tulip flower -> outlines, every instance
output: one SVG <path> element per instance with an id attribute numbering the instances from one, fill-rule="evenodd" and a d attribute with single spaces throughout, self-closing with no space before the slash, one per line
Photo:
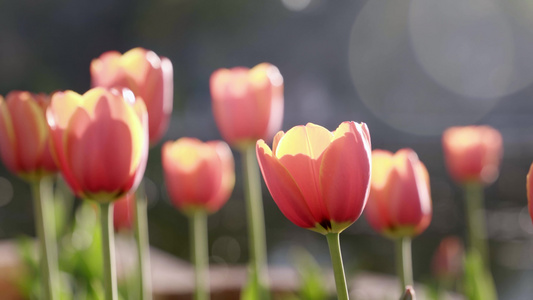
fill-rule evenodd
<path id="1" fill-rule="evenodd" d="M 467 126 L 465 127 L 452 127 L 446 130 L 442 137 L 443 148 L 448 170 L 453 178 L 459 183 L 464 184 L 471 182 L 476 182 L 485 185 L 491 184 L 497 179 L 499 171 L 499 165 L 503 154 L 502 141 L 502 135 L 495 129 L 488 126 Z"/>
<path id="2" fill-rule="evenodd" d="M 12 172 L 23 178 L 31 181 L 38 180 L 44 176 L 57 172 L 57 167 L 50 152 L 49 145 L 50 140 L 45 117 L 45 111 L 49 104 L 50 100 L 48 96 L 44 94 L 34 94 L 23 91 L 14 91 L 7 94 L 5 101 L 0 95 L 0 154 L 5 166 Z"/>
<path id="3" fill-rule="evenodd" d="M 50 300 L 58 299 L 59 287 L 55 230 L 55 219 L 51 192 L 53 183 L 50 175 L 59 171 L 50 151 L 50 137 L 47 127 L 45 112 L 51 99 L 45 94 L 34 94 L 24 91 L 13 91 L 7 94 L 5 101 L 0 95 L 0 155 L 5 166 L 12 172 L 27 181 L 31 184 L 34 203 L 35 226 L 39 244 L 41 265 L 40 276 L 41 281 L 42 295 Z"/>
<path id="4" fill-rule="evenodd" d="M 372 228 L 388 237 L 396 239 L 397 270 L 401 283 L 401 290 L 405 291 L 406 287 L 413 284 L 411 254 L 411 238 L 426 229 L 431 219 L 431 205 L 429 179 L 427 170 L 414 151 L 410 149 L 403 149 L 394 154 L 384 150 L 373 150 L 372 155 L 372 176 L 370 193 L 365 216 Z"/>
<path id="5" fill-rule="evenodd" d="M 274 200 L 284 215 L 296 225 L 325 234 L 332 232 L 339 233 L 359 218 L 365 205 L 369 189 L 370 175 L 370 137 L 365 123 L 343 122 L 333 133 L 323 127 L 310 123 L 304 126 L 296 126 L 285 133 L 280 131 L 274 138 L 272 151 L 263 140 L 257 142 L 257 155 L 262 173 L 268 188 Z"/>
<path id="6" fill-rule="evenodd" d="M 113 211 L 112 202 L 136 189 L 144 173 L 148 151 L 148 124 L 146 107 L 142 101 L 136 101 L 133 93 L 128 88 L 121 91 L 95 88 L 81 95 L 72 91 L 58 92 L 53 95 L 50 106 L 47 111 L 47 118 L 52 138 L 52 151 L 55 156 L 64 179 L 78 197 L 94 200 L 100 204 L 104 268 L 104 284 L 106 300 L 117 300 L 116 272 L 115 267 L 113 229 L 112 223 Z"/>
<path id="7" fill-rule="evenodd" d="M 159 57 L 154 52 L 141 48 L 135 48 L 130 50 L 122 55 L 118 52 L 114 51 L 109 51 L 102 54 L 99 58 L 95 59 L 91 62 L 91 74 L 93 87 L 120 88 L 126 87 L 133 91 L 135 95 L 145 102 L 149 118 L 149 132 L 150 144 L 153 145 L 158 142 L 167 129 L 173 105 L 173 69 L 171 61 L 165 57 Z"/>
<path id="8" fill-rule="evenodd" d="M 183 211 L 198 209 L 203 209 L 210 213 L 217 211 L 228 199 L 233 189 L 235 180 L 233 156 L 227 144 L 221 141 L 213 141 L 205 143 L 193 138 L 182 138 L 174 142 L 167 142 L 163 145 L 162 154 L 162 162 L 169 195 L 174 205 Z"/>
<path id="9" fill-rule="evenodd" d="M 394 239 L 405 236 L 412 237 L 419 234 L 427 228 L 431 220 L 431 204 L 428 171 L 412 149 L 401 149 L 396 154 L 383 150 L 373 150 L 372 155 L 372 177 L 369 198 L 365 212 L 365 217 L 374 230 Z"/>
<path id="10" fill-rule="evenodd" d="M 272 149 L 262 140 L 257 141 L 256 152 L 262 174 L 273 199 L 286 217 L 297 225 L 326 235 L 332 260 L 339 299 L 348 299 L 339 241 L 339 233 L 359 218 L 365 206 L 369 190 L 371 167 L 371 149 L 370 136 L 365 123 L 344 122 L 333 133 L 323 127 L 309 123 L 304 126 L 296 126 L 285 133 L 281 131 L 274 137 Z"/>
<path id="11" fill-rule="evenodd" d="M 235 181 L 234 162 L 230 147 L 223 141 L 212 141 L 204 143 L 195 138 L 181 138 L 174 142 L 166 142 L 162 149 L 162 162 L 167 190 L 174 205 L 188 215 L 190 222 L 191 252 L 195 267 L 195 300 L 209 300 L 208 291 L 208 278 L 207 221 L 206 214 L 215 212 L 227 201 L 233 189 Z"/>
<path id="12" fill-rule="evenodd" d="M 464 257 L 464 251 L 462 241 L 457 237 L 451 236 L 443 239 L 440 243 L 432 259 L 432 273 L 439 279 L 447 281 L 456 279 L 461 275 Z"/>
<path id="13" fill-rule="evenodd" d="M 110 202 L 119 198 L 137 187 L 145 171 L 148 149 L 148 137 L 146 109 L 142 101 L 136 101 L 131 91 L 125 89 L 122 95 L 116 90 L 107 90 L 103 88 L 94 88 L 82 95 L 72 91 L 58 92 L 53 95 L 47 115 L 52 137 L 52 148 L 63 176 L 75 194 L 81 198 L 85 198 L 101 202 Z"/>
<path id="14" fill-rule="evenodd" d="M 116 232 L 123 230 L 129 231 L 133 228 L 133 224 L 135 216 L 135 193 L 130 193 L 115 201 L 114 205 L 113 214 L 113 220 L 114 228 Z"/>
<path id="15" fill-rule="evenodd" d="M 211 75 L 210 84 L 214 116 L 218 127 L 225 141 L 239 149 L 254 144 L 259 139 L 269 140 L 281 128 L 283 117 L 283 78 L 277 67 L 267 63 L 262 63 L 252 68 L 237 67 L 230 69 L 218 69 Z"/>

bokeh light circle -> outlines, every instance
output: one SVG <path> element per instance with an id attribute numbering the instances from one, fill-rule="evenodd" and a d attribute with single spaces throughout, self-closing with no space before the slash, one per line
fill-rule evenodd
<path id="1" fill-rule="evenodd" d="M 368 1 L 356 18 L 351 32 L 349 54 L 350 70 L 355 87 L 360 98 L 371 111 L 384 122 L 401 131 L 419 135 L 440 135 L 444 129 L 450 126 L 475 123 L 488 112 L 498 102 L 497 98 L 480 98 L 461 95 L 440 84 L 427 74 L 418 62 L 412 47 L 409 29 L 410 0 L 397 0 L 395 1 Z"/>

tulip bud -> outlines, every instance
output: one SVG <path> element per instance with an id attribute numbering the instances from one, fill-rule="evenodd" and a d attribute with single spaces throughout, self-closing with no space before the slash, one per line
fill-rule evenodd
<path id="1" fill-rule="evenodd" d="M 251 69 L 240 67 L 216 70 L 211 76 L 210 83 L 214 116 L 218 127 L 224 139 L 232 146 L 239 148 L 244 148 L 255 143 L 259 139 L 269 140 L 281 128 L 283 117 L 283 78 L 276 66 L 266 63 L 262 63 Z"/>
<path id="2" fill-rule="evenodd" d="M 274 200 L 284 215 L 296 225 L 325 234 L 330 233 L 339 233 L 359 218 L 365 206 L 369 188 L 371 165 L 371 150 L 370 137 L 366 123 L 344 122 L 333 133 L 323 127 L 309 123 L 304 126 L 296 126 L 285 133 L 281 131 L 275 136 L 271 150 L 263 140 L 257 141 L 256 152 L 262 174 L 268 188 Z"/>
<path id="3" fill-rule="evenodd" d="M 461 274 L 463 265 L 464 253 L 464 249 L 462 243 L 460 239 L 456 237 L 447 237 L 442 240 L 437 249 L 433 257 L 432 264 L 432 271 L 435 277 L 442 279 L 452 279 L 457 278 Z"/>
<path id="4" fill-rule="evenodd" d="M 76 195 L 81 198 L 85 198 L 101 202 L 113 201 L 136 189 L 144 173 L 148 152 L 148 128 L 146 108 L 142 101 L 136 101 L 131 91 L 125 89 L 121 95 L 117 90 L 107 90 L 103 88 L 93 88 L 81 96 L 73 91 L 58 92 L 53 95 L 50 106 L 47 111 L 47 118 L 52 138 L 52 150 L 65 180 Z"/>
<path id="5" fill-rule="evenodd" d="M 149 134 L 150 144 L 153 145 L 158 142 L 167 129 L 173 105 L 173 69 L 171 61 L 167 58 L 157 56 L 154 52 L 141 48 L 135 48 L 130 50 L 122 55 L 119 52 L 113 51 L 106 52 L 99 57 L 91 62 L 91 74 L 93 87 L 118 88 L 127 88 L 133 91 L 136 96 L 144 101 L 146 106 L 149 119 Z"/>
<path id="6" fill-rule="evenodd" d="M 232 153 L 228 145 L 221 141 L 212 141 L 204 143 L 194 138 L 181 138 L 174 142 L 166 142 L 162 149 L 162 162 L 167 190 L 174 205 L 185 212 L 197 209 L 205 210 L 210 213 L 217 211 L 229 198 L 233 189 L 235 181 L 234 162 Z"/>
<path id="7" fill-rule="evenodd" d="M 416 300 L 416 296 L 415 291 L 413 287 L 409 285 L 408 287 L 407 285 L 405 292 L 402 296 L 400 300 Z"/>
<path id="8" fill-rule="evenodd" d="M 377 231 L 390 238 L 411 237 L 419 234 L 426 229 L 431 220 L 431 204 L 429 178 L 427 170 L 414 151 L 410 149 L 401 149 L 396 154 L 383 150 L 373 150 L 372 155 L 372 176 L 370 193 L 365 216 L 370 225 Z"/>
<path id="9" fill-rule="evenodd" d="M 37 180 L 46 175 L 57 172 L 58 169 L 51 154 L 49 144 L 50 138 L 45 117 L 45 112 L 49 104 L 50 100 L 48 96 L 44 94 L 32 94 L 28 92 L 20 91 L 13 91 L 8 94 L 5 101 L 0 95 L 0 152 L 3 163 L 10 171 L 27 180 Z"/>
<path id="10" fill-rule="evenodd" d="M 499 165 L 503 154 L 502 137 L 498 130 L 488 126 L 468 126 L 464 127 L 451 127 L 444 132 L 442 139 L 444 153 L 448 170 L 451 175 L 458 183 L 465 184 L 471 182 L 480 183 L 486 185 L 490 184 L 497 179 L 499 172 Z"/>

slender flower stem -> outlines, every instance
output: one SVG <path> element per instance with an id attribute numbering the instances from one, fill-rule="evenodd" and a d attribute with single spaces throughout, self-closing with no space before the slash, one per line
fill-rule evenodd
<path id="1" fill-rule="evenodd" d="M 255 150 L 255 145 L 251 145 L 244 149 L 241 153 L 243 157 L 243 166 L 245 185 L 244 183 L 248 225 L 250 255 L 250 265 L 251 279 L 252 283 L 256 288 L 258 295 L 253 299 L 268 299 L 267 291 L 268 282 L 267 271 L 266 240 L 264 216 L 259 170 Z"/>
<path id="2" fill-rule="evenodd" d="M 100 203 L 100 214 L 102 238 L 103 263 L 105 298 L 107 300 L 118 300 L 116 274 L 115 251 L 113 221 L 113 203 Z"/>
<path id="3" fill-rule="evenodd" d="M 342 259 L 342 256 L 340 246 L 339 233 L 327 233 L 326 236 L 328 243 L 334 274 L 336 286 L 338 300 L 349 300 L 348 292 Z"/>
<path id="4" fill-rule="evenodd" d="M 58 299 L 59 286 L 59 282 L 57 250 L 55 229 L 55 223 L 52 186 L 52 178 L 46 177 L 32 183 L 32 191 L 34 202 L 35 218 L 36 230 L 39 242 L 40 255 L 42 294 L 44 300 L 53 300 Z"/>
<path id="5" fill-rule="evenodd" d="M 395 240 L 396 246 L 396 256 L 397 274 L 400 279 L 401 285 L 401 292 L 402 294 L 406 291 L 406 286 L 412 286 L 413 284 L 412 262 L 411 245 L 411 237 L 402 237 Z"/>
<path id="6" fill-rule="evenodd" d="M 148 223 L 147 214 L 147 199 L 143 183 L 142 181 L 136 193 L 135 210 L 135 234 L 138 252 L 138 260 L 139 278 L 140 300 L 152 300 L 152 287 L 151 268 L 149 248 Z"/>
<path id="7" fill-rule="evenodd" d="M 483 186 L 478 183 L 470 183 L 464 185 L 465 201 L 467 213 L 468 233 L 469 247 L 479 252 L 485 266 L 488 267 L 488 248 L 486 238 L 485 219 L 484 215 L 483 202 L 484 195 L 483 194 Z"/>
<path id="8" fill-rule="evenodd" d="M 189 214 L 190 226 L 190 239 L 192 239 L 191 248 L 191 258 L 195 266 L 195 300 L 209 300 L 209 285 L 208 262 L 208 248 L 207 225 L 207 215 L 205 211 L 200 209 L 196 209 Z"/>

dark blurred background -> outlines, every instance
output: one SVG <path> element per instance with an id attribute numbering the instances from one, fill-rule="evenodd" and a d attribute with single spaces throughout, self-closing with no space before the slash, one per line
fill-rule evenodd
<path id="1" fill-rule="evenodd" d="M 285 80 L 285 113 L 283 130 L 312 121 L 332 130 L 344 120 L 367 122 L 371 132 L 373 147 L 395 151 L 404 147 L 413 148 L 430 171 L 434 213 L 432 223 L 428 230 L 413 241 L 415 279 L 426 283 L 430 278 L 430 259 L 441 238 L 448 235 L 464 236 L 465 227 L 462 194 L 446 173 L 440 141 L 442 130 L 453 125 L 488 124 L 502 131 L 505 147 L 499 180 L 486 190 L 486 203 L 492 265 L 500 299 L 530 299 L 533 292 L 533 227 L 527 211 L 525 177 L 533 156 L 533 3 L 529 0 L 419 0 L 371 1 L 285 0 L 256 1 L 238 0 L 213 1 L 191 0 L 123 1 L 109 0 L 77 1 L 59 0 L 37 1 L 0 1 L 0 95 L 16 89 L 43 92 L 71 89 L 83 94 L 90 86 L 89 66 L 92 59 L 109 50 L 126 51 L 140 45 L 170 59 L 174 66 L 174 109 L 172 121 L 164 140 L 174 140 L 185 135 L 207 140 L 220 138 L 212 116 L 208 76 L 219 67 L 252 66 L 262 62 L 270 62 L 279 68 Z M 148 180 L 150 241 L 153 245 L 183 259 L 189 258 L 187 219 L 169 204 L 162 179 L 160 145 L 151 150 L 146 176 Z M 225 207 L 209 219 L 211 263 L 240 264 L 247 262 L 246 225 L 239 158 L 237 154 L 237 184 L 232 197 Z M 284 218 L 264 187 L 269 259 L 270 264 L 291 264 L 290 249 L 296 245 L 306 248 L 326 267 L 330 267 L 326 241 L 321 235 L 297 227 Z M 362 217 L 342 235 L 342 247 L 348 273 L 366 270 L 394 274 L 394 259 L 392 242 L 375 234 Z M 34 234 L 29 186 L 0 167 L 0 239 Z"/>

